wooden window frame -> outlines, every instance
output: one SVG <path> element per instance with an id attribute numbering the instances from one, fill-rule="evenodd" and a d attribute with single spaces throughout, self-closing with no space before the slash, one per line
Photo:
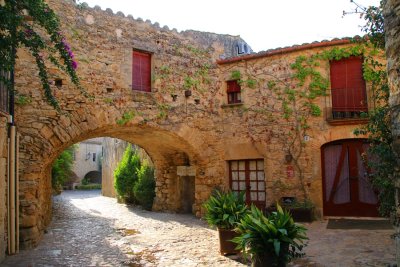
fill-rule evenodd
<path id="1" fill-rule="evenodd" d="M 132 52 L 132 90 L 144 92 L 151 92 L 152 82 L 151 75 L 152 77 L 152 57 L 153 57 L 152 53 L 144 51 L 134 49 Z"/>
<path id="2" fill-rule="evenodd" d="M 265 209 L 266 205 L 266 199 L 267 195 L 266 191 L 265 168 L 265 160 L 262 158 L 255 159 L 248 159 L 232 160 L 228 161 L 229 179 L 229 185 L 230 189 L 234 192 L 241 192 L 240 186 L 240 182 L 239 173 L 243 172 L 245 176 L 245 180 L 244 180 L 246 188 L 244 189 L 246 193 L 246 202 L 249 206 L 252 203 L 261 209 Z M 238 189 L 233 189 L 233 181 L 235 181 L 232 176 L 234 171 L 238 173 Z M 256 167 L 254 171 L 250 169 L 250 161 L 255 161 Z M 244 170 L 239 170 L 239 162 L 244 162 L 244 166 L 245 166 Z M 257 200 L 251 200 L 251 193 L 257 193 Z M 250 173 L 255 172 L 257 179 L 252 181 Z M 260 171 L 262 171 L 264 179 L 260 180 L 258 176 Z M 259 200 L 259 193 L 264 193 L 264 200 Z M 237 170 L 232 170 L 232 166 L 233 162 L 237 164 Z M 258 161 L 263 161 L 262 168 L 258 168 Z M 251 182 L 256 183 L 256 188 L 251 188 Z M 263 188 L 258 188 L 260 182 L 263 182 L 264 186 Z"/>
<path id="3" fill-rule="evenodd" d="M 238 104 L 242 103 L 241 96 L 241 87 L 238 81 L 239 80 L 230 80 L 226 82 L 227 86 L 227 97 L 228 105 L 233 104 Z"/>

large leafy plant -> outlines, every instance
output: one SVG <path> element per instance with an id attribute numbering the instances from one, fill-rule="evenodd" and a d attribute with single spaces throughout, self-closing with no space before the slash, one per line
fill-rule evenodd
<path id="1" fill-rule="evenodd" d="M 306 228 L 303 226 L 294 222 L 290 214 L 277 205 L 277 211 L 272 213 L 268 218 L 257 208 L 252 205 L 250 213 L 242 218 L 235 229 L 240 235 L 232 240 L 237 244 L 237 248 L 243 251 L 244 255 L 249 254 L 253 261 L 259 261 L 267 256 L 271 262 L 272 266 L 283 266 L 294 258 L 298 258 L 305 255 L 301 251 L 305 245 L 304 241 L 308 239 L 306 236 Z"/>
<path id="2" fill-rule="evenodd" d="M 248 212 L 248 210 L 244 198 L 244 192 L 239 193 L 232 192 L 230 191 L 225 193 L 217 190 L 209 198 L 204 205 L 204 207 L 206 210 L 205 219 L 209 225 L 224 229 L 233 229 L 236 225 Z"/>

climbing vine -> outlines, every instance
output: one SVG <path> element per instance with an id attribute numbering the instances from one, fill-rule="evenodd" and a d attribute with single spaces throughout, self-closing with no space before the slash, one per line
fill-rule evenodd
<path id="1" fill-rule="evenodd" d="M 244 111 L 249 113 L 249 116 L 263 116 L 266 122 L 271 126 L 266 140 L 277 139 L 283 148 L 284 153 L 291 156 L 291 161 L 295 168 L 299 179 L 299 188 L 305 201 L 309 201 L 308 187 L 310 183 L 311 176 L 305 172 L 304 166 L 307 155 L 305 154 L 307 141 L 311 132 L 311 125 L 316 122 L 310 118 L 322 116 L 321 97 L 328 96 L 329 80 L 327 76 L 330 60 L 338 60 L 355 56 L 364 56 L 363 69 L 364 79 L 371 84 L 373 90 L 377 89 L 376 76 L 385 77 L 381 64 L 375 59 L 381 52 L 362 39 L 358 42 L 345 47 L 337 47 L 306 56 L 302 55 L 297 57 L 292 63 L 287 62 L 273 67 L 262 67 L 255 65 L 246 65 L 242 74 L 237 68 L 230 71 L 230 79 L 237 79 L 245 91 L 249 88 L 247 80 L 252 80 L 258 89 L 254 98 L 258 100 L 252 105 L 246 105 Z M 258 135 L 252 135 L 253 142 L 263 142 Z M 379 94 L 374 93 L 378 104 L 382 98 L 377 98 Z M 285 183 L 279 179 L 277 185 Z M 273 127 L 279 123 L 279 128 Z M 363 114 L 364 117 L 370 114 Z M 249 127 L 250 132 L 253 127 Z M 250 123 L 254 120 L 249 119 Z"/>
<path id="2" fill-rule="evenodd" d="M 52 92 L 47 67 L 49 62 L 65 72 L 70 78 L 72 82 L 85 96 L 90 97 L 85 89 L 81 86 L 76 71 L 78 65 L 74 58 L 70 45 L 67 41 L 60 28 L 60 23 L 58 18 L 54 11 L 42 0 L 4 0 L 0 6 L 0 69 L 7 72 L 11 72 L 15 66 L 16 54 L 16 49 L 20 47 L 26 47 L 34 58 L 39 71 L 39 75 L 42 85 L 43 93 L 48 103 L 58 110 L 60 110 L 59 104 Z M 9 90 L 14 90 L 12 82 L 5 77 L 0 76 L 0 80 L 8 86 Z"/>

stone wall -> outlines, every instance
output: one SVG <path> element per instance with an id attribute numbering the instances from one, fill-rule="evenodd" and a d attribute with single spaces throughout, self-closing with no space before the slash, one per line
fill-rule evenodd
<path id="1" fill-rule="evenodd" d="M 114 184 L 114 177 L 113 173 L 118 164 L 121 160 L 124 152 L 128 144 L 127 142 L 122 140 L 112 138 L 104 137 L 103 142 L 104 153 L 102 167 L 102 195 L 110 197 L 115 197 L 116 195 Z"/>
<path id="2" fill-rule="evenodd" d="M 400 58 L 399 54 L 400 48 L 400 0 L 387 0 L 385 3 L 383 13 L 384 13 L 385 27 L 386 54 L 387 58 L 387 67 L 390 91 L 390 105 L 393 109 L 392 124 L 392 130 L 395 137 L 394 145 L 397 152 L 400 156 L 400 111 L 399 107 L 400 101 Z"/>
<path id="3" fill-rule="evenodd" d="M 5 255 L 7 240 L 7 205 L 6 207 L 7 199 L 7 165 L 8 151 L 7 147 L 8 133 L 7 118 L 1 114 L 0 115 L 0 263 L 4 259 Z"/>

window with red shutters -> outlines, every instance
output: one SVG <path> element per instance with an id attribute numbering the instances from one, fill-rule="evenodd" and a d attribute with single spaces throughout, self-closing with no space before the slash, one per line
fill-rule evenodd
<path id="1" fill-rule="evenodd" d="M 132 89 L 135 90 L 149 92 L 151 91 L 151 54 L 149 53 L 141 52 L 137 51 L 133 51 L 132 62 Z"/>
<path id="2" fill-rule="evenodd" d="M 362 57 L 353 56 L 345 59 L 330 61 L 331 97 L 332 95 L 332 118 L 336 119 L 359 118 L 361 114 L 368 111 L 366 90 L 366 86 L 363 77 L 362 67 L 363 59 Z"/>
<path id="3" fill-rule="evenodd" d="M 241 89 L 240 85 L 237 80 L 230 80 L 232 81 L 227 81 L 227 88 L 228 104 L 242 103 L 241 102 Z"/>

